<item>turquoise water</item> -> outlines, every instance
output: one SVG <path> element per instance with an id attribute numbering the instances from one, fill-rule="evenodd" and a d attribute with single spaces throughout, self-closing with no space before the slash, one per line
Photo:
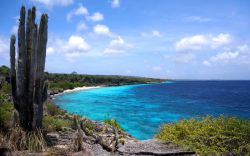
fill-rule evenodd
<path id="1" fill-rule="evenodd" d="M 169 122 L 175 122 L 183 118 L 187 118 L 209 114 L 216 116 L 223 114 L 231 116 L 238 116 L 244 118 L 250 118 L 250 81 L 227 81 L 223 82 L 217 81 L 179 81 L 181 82 L 155 84 L 135 85 L 112 87 L 107 87 L 82 91 L 67 93 L 56 97 L 55 102 L 62 108 L 72 113 L 76 113 L 80 115 L 88 117 L 95 120 L 101 121 L 107 118 L 115 118 L 128 133 L 139 139 L 148 139 L 152 138 L 159 128 L 162 123 Z"/>

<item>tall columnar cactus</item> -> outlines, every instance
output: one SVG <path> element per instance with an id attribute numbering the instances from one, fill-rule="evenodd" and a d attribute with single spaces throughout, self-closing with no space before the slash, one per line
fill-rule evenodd
<path id="1" fill-rule="evenodd" d="M 47 97 L 47 83 L 44 77 L 45 60 L 46 56 L 47 33 L 48 25 L 47 27 L 48 19 L 47 14 L 42 14 L 40 24 L 38 28 L 35 22 L 36 14 L 36 8 L 29 9 L 26 24 L 25 26 L 25 15 L 26 13 L 24 5 L 20 11 L 20 15 L 18 33 L 18 57 L 16 62 L 15 55 L 15 46 L 16 38 L 13 34 L 11 37 L 10 48 L 11 79 L 12 91 L 14 105 L 19 114 L 20 125 L 27 130 L 32 130 L 36 128 L 40 128 L 42 126 L 43 108 L 43 104 Z"/>

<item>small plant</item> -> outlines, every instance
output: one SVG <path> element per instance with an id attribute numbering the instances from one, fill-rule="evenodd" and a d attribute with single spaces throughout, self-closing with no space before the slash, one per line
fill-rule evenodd
<path id="1" fill-rule="evenodd" d="M 108 124 L 112 126 L 121 131 L 123 131 L 123 129 L 117 121 L 116 119 L 108 119 L 104 120 L 104 123 Z"/>
<path id="2" fill-rule="evenodd" d="M 79 117 L 76 115 L 73 116 L 73 121 L 71 127 L 76 130 L 77 130 L 78 126 L 79 122 L 78 124 Z"/>
<path id="3" fill-rule="evenodd" d="M 118 139 L 119 143 L 121 143 L 123 146 L 125 143 L 125 139 L 124 138 L 120 138 Z"/>
<path id="4" fill-rule="evenodd" d="M 83 124 L 86 129 L 87 127 L 87 129 L 92 131 L 93 129 L 94 131 L 94 126 L 92 122 L 87 120 L 83 123 Z"/>
<path id="5" fill-rule="evenodd" d="M 73 140 L 72 146 L 73 150 L 73 151 L 77 152 L 82 150 L 83 148 L 82 147 L 83 137 L 80 131 L 78 129 L 76 135 L 76 136 Z"/>
<path id="6" fill-rule="evenodd" d="M 92 122 L 88 120 L 83 121 L 82 119 L 80 122 L 81 129 L 82 128 L 83 129 L 86 134 L 86 135 L 91 136 L 93 135 L 94 131 L 94 126 Z"/>

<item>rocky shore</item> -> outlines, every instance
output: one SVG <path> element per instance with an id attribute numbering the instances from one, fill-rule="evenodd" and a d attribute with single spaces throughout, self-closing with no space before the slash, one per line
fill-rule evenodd
<path id="1" fill-rule="evenodd" d="M 75 155 L 98 156 L 121 155 L 189 155 L 196 155 L 193 151 L 186 150 L 178 145 L 168 142 L 162 142 L 158 140 L 154 139 L 147 140 L 143 141 L 138 140 L 132 136 L 121 130 L 119 130 L 112 126 L 98 121 L 94 121 L 84 117 L 82 117 L 77 121 L 79 122 L 78 126 L 74 129 L 66 128 L 62 131 L 49 133 L 45 136 L 50 147 L 56 152 L 68 153 L 68 155 Z M 52 97 L 63 93 L 99 88 L 104 86 L 92 86 L 90 87 L 80 87 L 70 90 L 61 90 L 60 93 L 50 93 L 51 98 Z M 79 139 L 80 137 L 81 143 L 80 152 L 73 152 L 69 149 L 72 149 L 72 143 Z M 92 127 L 91 130 L 88 128 L 91 124 Z M 46 152 L 40 154 L 44 155 Z"/>
<path id="2" fill-rule="evenodd" d="M 170 142 L 162 142 L 158 140 L 154 139 L 147 140 L 141 141 L 135 138 L 124 131 L 103 122 L 91 120 L 85 117 L 81 117 L 76 115 L 70 114 L 62 110 L 51 100 L 56 94 L 50 94 L 49 103 L 61 111 L 64 112 L 63 115 L 56 115 L 55 118 L 65 120 L 69 120 L 73 121 L 74 125 L 73 127 L 64 127 L 60 130 L 56 130 L 44 133 L 44 138 L 46 142 L 46 148 L 40 153 L 28 151 L 11 151 L 7 149 L 0 148 L 0 155 L 14 155 L 45 156 L 49 155 L 78 156 L 108 156 L 112 155 L 117 156 L 123 155 L 127 156 L 134 155 L 183 155 L 191 156 L 196 154 L 192 151 L 186 150 L 179 146 Z M 70 90 L 61 91 L 61 93 L 71 92 L 75 91 L 98 88 L 102 86 L 97 86 L 93 87 L 83 87 Z"/>
<path id="3" fill-rule="evenodd" d="M 38 155 L 42 156 L 49 155 L 58 155 L 81 156 L 108 156 L 112 155 L 117 156 L 123 155 L 127 156 L 134 155 L 157 155 L 161 156 L 166 155 L 179 155 L 192 156 L 196 154 L 191 151 L 183 149 L 179 146 L 169 142 L 162 142 L 154 139 L 142 141 L 138 140 L 134 138 L 130 135 L 113 127 L 102 122 L 93 121 L 86 118 L 80 118 L 81 122 L 78 126 L 77 129 L 65 128 L 62 131 L 47 133 L 46 138 L 48 145 L 48 149 L 41 153 L 31 153 L 27 151 L 20 151 L 12 153 L 14 155 L 32 155 L 36 156 Z M 93 130 L 89 131 L 86 127 L 86 123 L 93 125 Z M 77 141 L 80 141 L 78 147 L 75 147 Z M 78 152 L 72 150 L 76 148 L 80 148 Z"/>

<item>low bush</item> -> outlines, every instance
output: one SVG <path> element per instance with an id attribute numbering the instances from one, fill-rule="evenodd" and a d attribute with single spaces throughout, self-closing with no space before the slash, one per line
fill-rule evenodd
<path id="1" fill-rule="evenodd" d="M 7 127 L 9 126 L 11 122 L 12 112 L 14 109 L 14 107 L 12 103 L 6 101 L 1 104 L 0 105 L 0 127 Z"/>
<path id="2" fill-rule="evenodd" d="M 2 84 L 1 93 L 4 94 L 10 94 L 11 92 L 11 85 L 5 82 L 5 83 Z"/>
<path id="3" fill-rule="evenodd" d="M 52 102 L 53 101 L 47 100 L 45 104 L 45 109 L 47 113 L 48 114 L 52 116 L 60 115 L 64 115 L 65 113 L 65 111 L 61 109 Z"/>
<path id="4" fill-rule="evenodd" d="M 58 131 L 62 130 L 63 127 L 70 127 L 72 125 L 72 121 L 71 120 L 61 119 L 58 118 L 54 116 L 52 116 L 46 115 L 48 116 L 44 116 L 43 121 L 43 126 L 46 131 Z"/>
<path id="5" fill-rule="evenodd" d="M 245 120 L 234 117 L 228 117 L 222 116 L 215 118 L 211 116 L 201 118 L 185 119 L 180 121 L 176 123 L 164 124 L 161 126 L 160 131 L 156 134 L 156 138 L 165 141 L 170 141 L 178 144 L 184 147 L 195 151 L 200 155 L 225 155 L 229 154 L 234 155 L 250 155 L 250 120 Z"/>

